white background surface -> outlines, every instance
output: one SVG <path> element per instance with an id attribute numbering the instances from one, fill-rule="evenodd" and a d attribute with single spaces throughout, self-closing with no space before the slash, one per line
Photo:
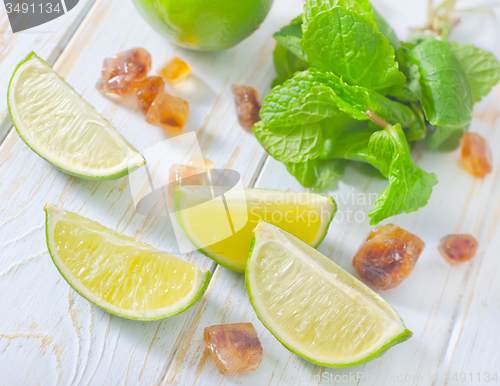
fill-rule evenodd
<path id="1" fill-rule="evenodd" d="M 205 297 L 183 314 L 159 322 L 138 322 L 117 318 L 89 304 L 68 286 L 51 262 L 44 239 L 44 205 L 48 202 L 91 218 L 163 250 L 170 250 L 173 240 L 167 224 L 144 220 L 135 214 L 126 180 L 97 183 L 73 178 L 51 167 L 27 148 L 15 132 L 11 132 L 0 147 L 0 385 L 133 385 L 137 384 L 192 385 L 317 385 L 322 378 L 327 384 L 352 385 L 479 385 L 500 384 L 500 365 L 498 323 L 500 319 L 500 257 L 500 201 L 500 127 L 500 87 L 476 106 L 471 130 L 488 138 L 494 154 L 494 171 L 483 180 L 475 179 L 460 168 L 459 152 L 431 153 L 417 148 L 413 157 L 423 169 L 437 173 L 439 180 L 428 206 L 416 212 L 389 219 L 394 223 L 420 236 L 427 244 L 413 273 L 398 288 L 381 294 L 396 308 L 415 336 L 370 363 L 350 369 L 326 369 L 304 361 L 281 346 L 257 319 L 245 293 L 243 276 L 216 266 L 211 260 L 196 252 L 183 257 L 215 273 Z M 268 18 L 254 35 L 232 50 L 220 53 L 199 53 L 181 50 L 169 44 L 145 24 L 128 0 L 83 1 L 66 16 L 38 28 L 52 33 L 10 33 L 3 4 L 0 8 L 0 93 L 5 96 L 7 84 L 15 65 L 31 50 L 55 62 L 55 69 L 134 145 L 141 151 L 165 138 L 164 131 L 148 124 L 134 106 L 127 103 L 117 104 L 103 97 L 95 88 L 104 57 L 140 45 L 152 53 L 154 72 L 176 54 L 194 66 L 194 76 L 168 91 L 191 102 L 191 114 L 185 131 L 196 131 L 204 155 L 219 168 L 232 168 L 241 173 L 245 186 L 297 190 L 304 190 L 286 171 L 284 166 L 268 158 L 253 136 L 238 127 L 230 85 L 236 83 L 254 86 L 264 97 L 275 74 L 271 58 L 275 43 L 270 36 L 302 11 L 303 0 L 276 0 Z M 348 221 L 347 210 L 358 212 L 358 219 L 367 214 L 373 204 L 357 203 L 358 193 L 379 193 L 388 183 L 368 178 L 350 169 L 331 194 L 337 197 L 339 213 L 319 250 L 353 274 L 352 257 L 370 229 L 368 222 Z M 216 323 L 253 322 L 264 347 L 264 361 L 255 373 L 223 377 L 203 349 L 202 329 Z M 499 1 L 459 1 L 459 8 L 491 6 L 489 13 L 474 12 L 465 17 L 451 38 L 473 42 L 500 55 L 498 19 Z M 426 24 L 427 0 L 378 0 L 372 2 L 404 38 L 410 28 Z M 448 233 L 473 233 L 481 244 L 477 257 L 469 263 L 452 267 L 440 257 L 436 249 L 439 239 Z M 0 122 L 7 117 L 6 100 L 0 97 Z M 485 382 L 486 373 L 497 374 L 498 381 Z M 460 382 L 460 373 L 465 373 L 468 381 Z M 334 382 L 341 375 L 346 382 Z"/>

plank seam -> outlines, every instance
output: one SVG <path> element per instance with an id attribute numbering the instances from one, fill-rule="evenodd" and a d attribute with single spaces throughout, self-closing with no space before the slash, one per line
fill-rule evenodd
<path id="1" fill-rule="evenodd" d="M 459 338 L 455 343 L 453 340 L 453 333 L 457 328 L 462 329 L 468 314 L 466 313 L 460 318 L 458 317 L 461 310 L 466 308 L 465 302 L 469 301 L 467 296 L 465 296 L 469 287 L 474 287 L 477 280 L 473 278 L 478 276 L 477 273 L 481 268 L 481 267 L 485 253 L 484 252 L 474 260 L 475 264 L 466 272 L 461 290 L 458 296 L 458 301 L 453 312 L 452 317 L 450 321 L 446 339 L 436 365 L 435 371 L 438 373 L 442 366 L 447 366 L 447 371 L 450 369 L 453 363 L 454 352 L 459 343 Z M 477 223 L 481 224 L 480 228 L 484 228 L 485 225 L 488 221 L 490 210 L 489 206 L 484 206 L 479 215 L 474 218 L 479 219 Z M 449 363 L 445 363 L 446 356 L 452 346 L 455 346 L 452 356 Z M 486 237 L 485 235 L 479 238 L 480 246 L 490 244 L 487 242 L 483 242 Z M 432 383 L 433 386 L 437 385 L 437 380 Z M 476 273 L 476 275 L 472 275 L 473 271 Z M 483 234 L 482 230 L 478 234 Z M 477 259 L 481 257 L 481 261 Z"/>
<path id="2" fill-rule="evenodd" d="M 191 307 L 191 314 L 187 320 L 182 328 L 180 333 L 177 338 L 172 350 L 158 380 L 157 385 L 165 385 L 166 379 L 168 375 L 170 368 L 173 363 L 182 344 L 185 340 L 192 324 L 196 316 L 200 311 L 204 304 L 207 296 L 204 296 L 201 301 L 200 300 L 196 306 Z M 218 264 L 213 261 L 209 269 L 211 276 L 210 280 L 208 285 L 206 294 L 210 294 L 210 290 L 214 283 L 215 272 L 218 268 Z"/>
<path id="3" fill-rule="evenodd" d="M 157 385 L 165 385 L 172 365 L 182 344 L 185 340 L 189 331 L 191 331 L 192 324 L 196 316 L 205 303 L 206 298 L 204 296 L 203 298 L 196 307 L 185 324 L 186 328 L 183 327 L 174 346 L 158 381 Z M 258 166 L 248 184 L 250 188 L 254 187 L 259 179 L 266 164 L 270 157 L 267 153 L 262 156 Z M 208 288 L 212 287 L 217 277 L 216 273 L 220 268 L 225 269 L 214 262 L 209 270 L 212 275 L 210 279 L 209 286 Z"/>
<path id="4" fill-rule="evenodd" d="M 88 0 L 88 1 L 75 19 L 71 26 L 63 35 L 45 61 L 52 67 L 53 67 L 73 37 L 78 31 L 86 18 L 91 12 L 92 8 L 98 0 Z M 0 152 L 3 143 L 8 134 L 10 133 L 13 127 L 9 114 L 3 121 L 0 124 Z"/>

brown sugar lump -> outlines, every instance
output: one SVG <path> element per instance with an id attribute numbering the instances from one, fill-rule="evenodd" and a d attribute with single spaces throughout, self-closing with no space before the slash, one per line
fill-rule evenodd
<path id="1" fill-rule="evenodd" d="M 171 84 L 176 84 L 180 82 L 189 76 L 193 71 L 193 67 L 192 67 L 179 57 L 175 57 L 173 60 L 168 63 L 165 67 L 160 70 L 160 74 L 165 80 Z"/>
<path id="2" fill-rule="evenodd" d="M 127 94 L 134 91 L 134 87 L 136 83 L 146 78 L 151 68 L 151 56 L 148 51 L 142 48 L 135 48 L 114 55 L 104 60 L 102 71 L 102 79 L 97 83 L 97 88 L 100 92 L 121 95 Z"/>
<path id="3" fill-rule="evenodd" d="M 240 125 L 247 131 L 251 132 L 253 127 L 256 122 L 260 121 L 260 104 L 258 101 L 258 93 L 254 88 L 246 86 L 237 85 L 233 85 L 232 89 L 235 99 L 238 118 Z"/>
<path id="4" fill-rule="evenodd" d="M 492 157 L 491 150 L 487 142 L 483 137 L 476 133 L 466 132 L 461 140 L 461 147 L 462 165 L 469 173 L 479 178 L 483 178 L 492 171 Z"/>
<path id="5" fill-rule="evenodd" d="M 392 224 L 382 226 L 378 227 L 371 231 L 367 239 L 355 256 L 353 260 L 353 265 L 363 281 L 378 290 L 386 290 L 391 289 L 397 286 L 412 272 L 417 261 L 425 245 L 421 239 L 409 232 L 399 227 Z"/>
<path id="6" fill-rule="evenodd" d="M 438 247 L 440 253 L 449 263 L 454 264 L 470 261 L 475 255 L 479 245 L 476 239 L 472 235 L 466 234 L 452 234 L 442 238 Z"/>
<path id="7" fill-rule="evenodd" d="M 153 102 L 146 116 L 146 121 L 151 124 L 161 127 L 167 131 L 177 133 L 181 131 L 186 123 L 189 115 L 189 104 L 184 100 L 166 93 L 160 93 Z"/>
<path id="8" fill-rule="evenodd" d="M 239 323 L 235 324 L 226 324 L 210 326 L 204 329 L 204 340 L 206 347 L 210 352 L 215 361 L 217 367 L 222 374 L 235 374 L 252 371 L 256 370 L 262 361 L 263 355 L 263 349 L 252 324 L 250 323 Z"/>

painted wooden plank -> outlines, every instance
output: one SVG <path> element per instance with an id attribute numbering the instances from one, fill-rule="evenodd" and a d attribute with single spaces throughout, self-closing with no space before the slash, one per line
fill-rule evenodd
<path id="1" fill-rule="evenodd" d="M 500 164 L 496 159 L 496 173 L 481 182 L 466 174 L 459 166 L 459 155 L 456 151 L 449 154 L 423 152 L 419 165 L 437 173 L 440 181 L 429 206 L 416 213 L 397 216 L 385 222 L 394 223 L 420 236 L 427 245 L 413 273 L 397 289 L 381 293 L 395 308 L 415 335 L 412 339 L 392 349 L 381 358 L 361 366 L 345 369 L 329 369 L 319 367 L 302 360 L 282 347 L 257 319 L 248 301 L 243 275 L 218 267 L 209 291 L 205 295 L 203 306 L 164 380 L 165 385 L 229 384 L 314 385 L 340 377 L 339 385 L 372 385 L 374 380 L 393 379 L 396 384 L 415 385 L 432 384 L 437 375 L 438 385 L 442 385 L 446 373 L 464 372 L 484 375 L 489 371 L 491 379 L 498 368 L 498 347 L 500 340 L 495 333 L 495 321 L 499 317 L 497 272 L 500 264 L 497 258 L 499 226 L 498 221 L 500 207 L 492 198 L 498 195 L 498 168 Z M 365 218 L 372 205 L 366 205 L 372 192 L 380 192 L 384 186 L 384 181 L 371 181 L 366 177 L 351 169 L 332 194 L 339 204 L 339 214 L 319 250 L 352 274 L 357 275 L 351 265 L 352 257 L 370 230 L 366 221 L 358 222 Z M 260 368 L 253 373 L 227 377 L 220 374 L 205 350 L 202 338 L 204 328 L 216 323 L 252 322 L 256 328 L 264 348 L 264 359 Z M 437 253 L 437 245 L 441 237 L 456 232 L 474 234 L 482 247 L 475 260 L 468 264 L 452 267 Z M 281 189 L 284 185 L 295 191 L 303 190 L 278 162 L 268 160 L 257 184 L 258 188 Z M 499 124 L 476 119 L 471 129 L 490 138 L 492 147 L 500 145 Z M 485 108 L 490 112 L 496 101 Z M 500 97 L 500 88 L 496 88 L 496 95 Z"/>
<path id="2" fill-rule="evenodd" d="M 251 308 L 245 288 L 243 275 L 217 267 L 210 287 L 182 345 L 166 374 L 162 384 L 196 385 L 200 384 L 221 385 L 314 385 L 323 384 L 354 385 L 393 384 L 410 385 L 479 384 L 478 372 L 483 383 L 488 375 L 492 380 L 495 372 L 500 372 L 498 348 L 500 340 L 495 332 L 495 321 L 499 316 L 498 283 L 494 280 L 500 264 L 497 258 L 500 208 L 497 202 L 500 162 L 496 154 L 494 173 L 483 180 L 472 177 L 461 168 L 459 150 L 449 153 L 428 152 L 420 146 L 413 154 L 420 167 L 438 174 L 439 182 L 428 206 L 414 213 L 396 216 L 384 222 L 397 224 L 425 240 L 426 246 L 413 273 L 396 289 L 381 293 L 401 315 L 414 334 L 410 340 L 393 348 L 382 357 L 364 365 L 343 369 L 330 369 L 313 365 L 288 352 L 262 325 Z M 339 206 L 339 212 L 319 250 L 353 275 L 357 275 L 351 264 L 353 256 L 370 230 L 366 219 L 377 195 L 388 182 L 371 179 L 350 168 L 334 190 L 327 192 L 335 198 Z M 227 376 L 220 375 L 203 344 L 203 329 L 211 324 L 249 322 L 254 324 L 264 348 L 264 360 L 257 371 L 247 374 Z M 471 233 L 479 239 L 480 250 L 473 262 L 451 267 L 437 252 L 438 239 L 450 233 Z M 500 87 L 498 87 L 476 107 L 471 130 L 487 137 L 493 150 L 500 145 L 498 114 Z M 381 0 L 373 3 L 400 32 L 425 21 L 425 4 L 407 1 L 391 2 Z M 255 186 L 268 189 L 304 190 L 282 165 L 269 157 Z M 473 42 L 500 55 L 496 42 L 480 33 L 476 35 L 466 34 L 474 24 L 474 20 L 467 19 L 454 34 L 457 39 Z M 460 382 L 460 373 L 467 373 L 469 382 Z M 478 31 L 488 30 L 492 25 L 477 26 Z M 460 6 L 466 8 L 474 3 L 461 2 Z M 458 372 L 458 381 L 451 379 Z"/>
<path id="3" fill-rule="evenodd" d="M 16 66 L 30 51 L 34 51 L 39 55 L 47 60 L 49 64 L 53 64 L 72 36 L 95 1 L 96 0 L 81 0 L 72 10 L 63 16 L 37 27 L 24 31 L 16 33 L 12 33 L 8 18 L 7 11 L 3 3 L 0 6 L 0 72 L 2 75 L 0 78 L 0 90 L 2 97 L 0 100 L 0 143 L 4 138 L 12 126 L 8 114 L 7 103 L 4 97 L 7 93 L 7 89 L 10 78 Z"/>
<path id="4" fill-rule="evenodd" d="M 2 381 L 10 385 L 37 383 L 50 384 L 150 384 L 162 378 L 173 355 L 181 343 L 180 338 L 197 312 L 198 305 L 184 313 L 161 322 L 141 323 L 113 317 L 88 303 L 74 292 L 60 276 L 50 260 L 45 243 L 43 206 L 49 202 L 89 217 L 117 230 L 137 237 L 160 249 L 169 250 L 174 242 L 168 222 L 164 219 L 146 219 L 136 214 L 126 179 L 99 183 L 76 179 L 56 170 L 26 147 L 15 132 L 11 132 L 0 148 L 0 172 L 3 177 L 0 183 L 0 313 L 9 317 L 0 319 L 0 370 Z M 244 131 L 237 123 L 231 89 L 232 83 L 251 84 L 263 95 L 269 92 L 269 80 L 273 75 L 271 56 L 274 46 L 270 38 L 276 27 L 276 21 L 293 17 L 291 13 L 281 14 L 278 8 L 253 36 L 235 49 L 218 54 L 190 52 L 177 49 L 158 35 L 140 18 L 130 2 L 99 0 L 53 67 L 135 146 L 141 151 L 169 137 L 161 129 L 147 124 L 133 103 L 126 102 L 116 103 L 104 97 L 95 89 L 103 59 L 111 54 L 137 46 L 145 47 L 152 54 L 154 71 L 177 54 L 195 67 L 194 76 L 168 91 L 188 100 L 192 106 L 185 132 L 196 131 L 204 155 L 213 161 L 216 168 L 228 167 L 239 172 L 245 185 L 252 184 L 265 158 L 265 153 L 251 134 Z M 215 269 L 215 263 L 198 253 L 192 253 L 187 259 L 207 269 Z"/>
<path id="5" fill-rule="evenodd" d="M 78 212 L 163 249 L 168 249 L 173 241 L 162 227 L 168 225 L 139 218 L 131 206 L 126 180 L 97 184 L 71 178 L 53 169 L 31 153 L 13 132 L 0 149 L 0 172 L 5 176 L 0 185 L 0 254 L 0 309 L 13 315 L 0 323 L 0 368 L 10 384 L 54 383 L 97 384 L 151 383 L 161 379 L 166 384 L 270 383 L 277 384 L 317 384 L 315 378 L 324 370 L 313 366 L 286 352 L 256 320 L 245 294 L 241 275 L 218 268 L 205 300 L 186 313 L 163 322 L 139 323 L 113 317 L 90 305 L 67 286 L 50 263 L 43 239 L 43 205 L 48 201 Z M 155 68 L 177 53 L 196 66 L 195 77 L 170 91 L 191 101 L 193 110 L 187 130 L 197 130 L 205 155 L 219 167 L 232 167 L 241 172 L 245 185 L 251 185 L 265 156 L 251 136 L 240 129 L 235 122 L 229 86 L 233 82 L 251 84 L 264 94 L 272 77 L 270 58 L 273 45 L 269 37 L 278 28 L 300 12 L 300 3 L 276 7 L 257 34 L 234 50 L 219 54 L 201 54 L 176 50 L 151 31 L 128 3 L 100 1 L 56 65 L 56 69 L 135 145 L 142 150 L 164 138 L 162 131 L 144 123 L 143 118 L 126 104 L 118 106 L 97 93 L 93 87 L 103 57 L 120 50 L 141 44 L 152 52 Z M 457 154 L 427 154 L 419 160 L 422 166 L 440 174 L 441 184 L 431 206 L 418 213 L 398 217 L 393 221 L 425 238 L 429 245 L 414 273 L 398 290 L 387 293 L 388 298 L 415 332 L 413 339 L 360 370 L 374 375 L 400 368 L 403 375 L 436 370 L 436 362 L 447 368 L 451 354 L 446 343 L 451 338 L 452 346 L 459 348 L 463 332 L 475 327 L 474 319 L 461 318 L 472 308 L 479 308 L 485 298 L 472 299 L 469 307 L 463 302 L 465 290 L 482 284 L 482 280 L 467 280 L 468 268 L 452 269 L 441 261 L 434 249 L 442 231 L 476 231 L 466 224 L 492 224 L 491 235 L 498 234 L 493 215 L 487 212 L 478 215 L 484 201 L 490 199 L 491 177 L 481 184 L 461 172 L 456 163 Z M 223 379 L 203 353 L 200 334 L 205 326 L 218 322 L 253 321 L 263 341 L 267 360 L 255 374 Z M 369 228 L 348 218 L 350 208 L 366 215 L 370 205 L 357 202 L 357 193 L 378 192 L 384 187 L 383 181 L 373 181 L 352 173 L 336 190 L 346 222 L 336 222 L 320 250 L 350 271 L 350 259 Z M 268 161 L 258 187 L 301 189 L 279 164 Z M 486 106 L 472 129 L 485 133 L 494 117 Z M 187 258 L 209 269 L 215 268 L 211 261 L 196 253 Z M 497 345 L 481 335 L 479 350 Z M 497 266 L 492 258 L 482 257 L 489 260 L 488 272 L 494 272 Z M 451 198 L 448 191 L 451 185 L 468 188 L 456 190 Z M 484 256 L 491 256 L 496 244 L 491 244 Z M 466 362 L 467 356 L 458 354 L 456 363 Z M 484 269 L 475 261 L 479 279 Z M 455 170 L 435 166 L 455 164 Z M 347 375 L 348 369 L 329 373 Z M 124 31 L 116 28 L 123 25 L 132 26 Z M 442 294 L 441 302 L 436 304 L 436 294 Z M 114 36 L 105 42 L 102 36 Z M 485 285 L 481 292 L 489 294 Z"/>

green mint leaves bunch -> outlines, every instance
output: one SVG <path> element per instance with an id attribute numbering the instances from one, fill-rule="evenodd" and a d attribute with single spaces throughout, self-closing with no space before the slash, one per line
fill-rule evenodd
<path id="1" fill-rule="evenodd" d="M 389 181 L 389 185 L 380 195 L 369 215 L 372 226 L 393 215 L 414 211 L 426 205 L 437 182 L 436 175 L 423 170 L 412 162 L 409 143 L 426 139 L 429 147 L 435 150 L 448 150 L 456 148 L 463 133 L 467 130 L 472 118 L 473 104 L 487 94 L 500 78 L 500 64 L 492 54 L 469 44 L 460 44 L 420 33 L 412 37 L 410 42 L 402 43 L 388 24 L 371 6 L 368 0 L 308 0 L 304 6 L 304 13 L 274 35 L 277 42 L 274 59 L 277 74 L 271 94 L 265 98 L 261 111 L 262 120 L 254 126 L 254 134 L 272 157 L 286 165 L 288 170 L 305 187 L 321 190 L 331 187 L 343 173 L 347 162 L 357 162 L 370 165 Z"/>

